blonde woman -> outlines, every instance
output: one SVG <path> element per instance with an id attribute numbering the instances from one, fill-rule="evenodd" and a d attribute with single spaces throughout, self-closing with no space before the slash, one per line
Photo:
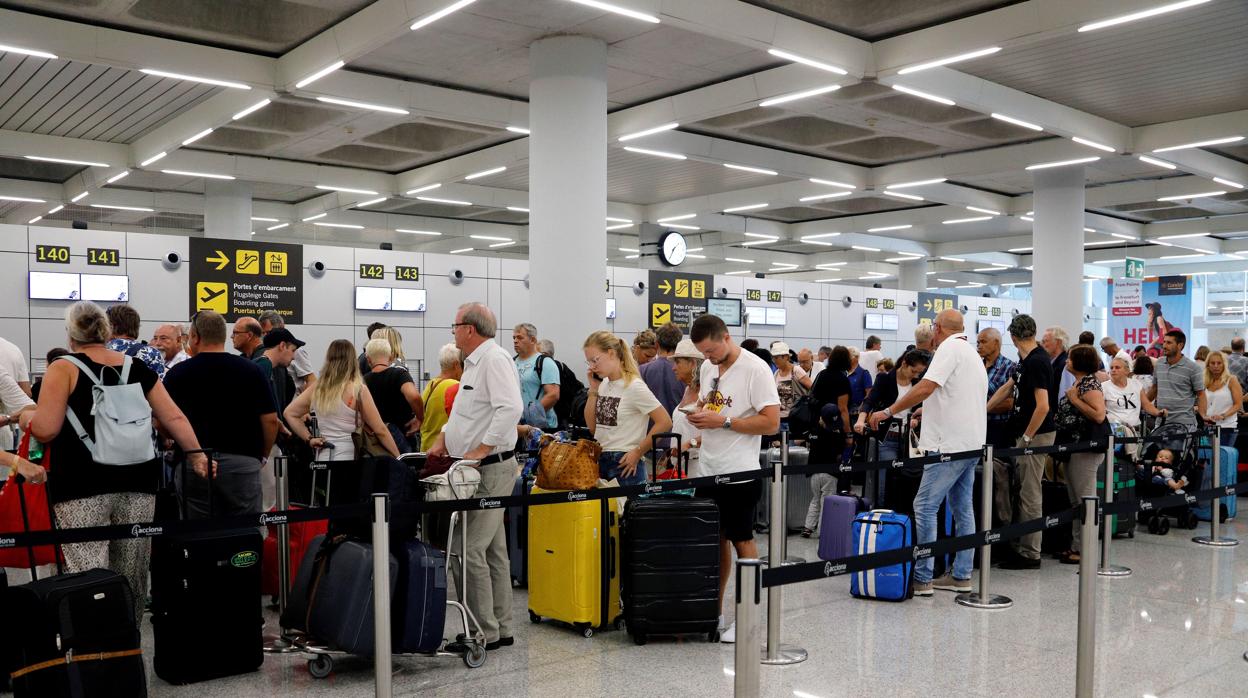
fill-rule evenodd
<path id="1" fill-rule="evenodd" d="M 1238 414 L 1242 408 L 1243 396 L 1242 387 L 1236 377 L 1228 371 L 1225 355 L 1217 351 L 1212 351 L 1205 356 L 1204 379 L 1207 398 L 1207 412 L 1202 417 L 1205 422 L 1221 426 L 1221 446 L 1234 446 L 1236 442 Z"/>
<path id="2" fill-rule="evenodd" d="M 358 425 L 362 425 L 377 436 L 390 455 L 397 458 L 400 453 L 373 400 L 369 390 L 365 390 L 359 371 L 355 349 L 350 341 L 339 339 L 332 342 L 327 350 L 326 359 L 313 390 L 303 392 L 288 406 L 284 413 L 287 423 L 294 434 L 320 452 L 318 460 L 349 461 L 357 459 L 351 435 Z M 313 412 L 316 416 L 320 435 L 312 436 L 303 420 Z"/>
<path id="3" fill-rule="evenodd" d="M 406 357 L 403 351 L 401 334 L 394 328 L 386 326 L 375 330 L 370 337 L 370 340 L 375 339 L 383 339 L 389 343 L 391 356 L 391 366 L 409 370 L 406 364 Z"/>
<path id="4" fill-rule="evenodd" d="M 642 484 L 647 479 L 642 458 L 654 448 L 653 435 L 672 431 L 672 420 L 640 376 L 637 364 L 627 344 L 610 332 L 600 331 L 589 335 L 583 347 L 587 367 L 588 398 L 584 411 L 585 422 L 601 446 L 600 475 L 605 480 L 617 479 L 621 485 Z M 647 421 L 654 423 L 647 432 Z"/>

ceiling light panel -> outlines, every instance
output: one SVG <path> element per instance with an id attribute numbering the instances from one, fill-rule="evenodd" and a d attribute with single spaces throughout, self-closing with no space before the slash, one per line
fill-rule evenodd
<path id="1" fill-rule="evenodd" d="M 148 68 L 141 68 L 140 72 L 150 75 L 155 76 L 201 83 L 236 89 L 249 90 L 252 88 L 245 84 L 237 82 L 199 76 L 190 75 Z"/>
<path id="2" fill-rule="evenodd" d="M 110 164 L 91 161 L 87 161 L 34 155 L 24 155 L 26 159 L 43 162 L 49 162 L 53 163 L 75 165 L 87 167 L 110 167 Z"/>
<path id="3" fill-rule="evenodd" d="M 506 170 L 507 166 L 499 166 L 497 167 L 474 173 L 465 176 L 464 179 L 469 181 L 500 173 Z"/>
<path id="4" fill-rule="evenodd" d="M 1154 154 L 1174 151 L 1186 149 L 1197 148 L 1234 143 L 1244 140 L 1244 136 L 1231 136 L 1225 137 L 1160 148 L 1152 151 Z"/>
<path id="5" fill-rule="evenodd" d="M 48 52 L 9 45 L 4 44 L 0 44 L 0 53 L 11 53 L 47 59 L 58 59 L 57 55 Z"/>
<path id="6" fill-rule="evenodd" d="M 732 163 L 724 163 L 724 167 L 736 170 L 743 171 L 770 176 L 777 176 L 779 172 L 768 169 Z"/>
<path id="7" fill-rule="evenodd" d="M 848 75 L 848 71 L 839 67 L 779 49 L 773 48 L 767 52 L 772 56 L 798 63 L 840 75 Z"/>
<path id="8" fill-rule="evenodd" d="M 686 160 L 687 156 L 677 153 L 642 148 L 631 146 L 625 146 L 623 150 L 630 152 L 676 160 Z"/>
<path id="9" fill-rule="evenodd" d="M 1068 160 L 1039 163 L 1027 166 L 1026 170 L 1035 170 L 1085 164 L 1098 161 L 1101 159 L 1098 155 L 1092 157 L 1080 158 Z"/>
<path id="10" fill-rule="evenodd" d="M 1002 48 L 994 46 L 951 56 L 903 68 L 898 73 L 904 75 L 946 65 L 989 55 L 999 52 Z"/>
<path id="11" fill-rule="evenodd" d="M 995 119 L 1035 131 L 1043 131 L 1043 127 L 1039 125 L 1006 115 L 998 113 L 991 113 L 990 116 Z"/>
<path id="12" fill-rule="evenodd" d="M 1113 153 L 1117 152 L 1116 149 L 1110 146 L 1076 136 L 1071 138 L 1073 142 L 1100 150 L 1106 152 Z"/>
<path id="13" fill-rule="evenodd" d="M 338 98 L 334 97 L 318 96 L 316 99 L 321 102 L 361 109 L 401 115 L 410 115 L 409 111 L 401 108 Z"/>
<path id="14" fill-rule="evenodd" d="M 433 23 L 451 14 L 472 4 L 476 0 L 459 0 L 422 17 L 410 25 L 409 29 L 414 31 Z"/>
<path id="15" fill-rule="evenodd" d="M 302 88 L 345 66 L 345 61 L 338 60 L 313 73 L 295 83 L 295 88 Z"/>
<path id="16" fill-rule="evenodd" d="M 947 181 L 947 178 L 940 177 L 942 178 L 936 178 L 899 183 L 885 186 L 887 190 L 892 190 L 910 188 L 915 187 L 942 183 Z"/>
<path id="17" fill-rule="evenodd" d="M 758 107 L 768 107 L 786 103 L 833 92 L 840 89 L 841 85 L 829 85 L 820 87 L 783 95 L 763 100 L 759 102 Z"/>
<path id="18" fill-rule="evenodd" d="M 1209 0 L 1182 0 L 1182 1 L 1153 7 L 1148 9 L 1083 25 L 1078 28 L 1078 32 L 1082 33 L 1119 25 L 1189 8 L 1209 2 Z"/>
<path id="19" fill-rule="evenodd" d="M 850 196 L 855 192 L 846 191 L 844 192 L 836 192 L 825 194 L 803 197 L 799 198 L 799 202 L 804 202 L 817 201 Z"/>
<path id="20" fill-rule="evenodd" d="M 941 104 L 948 106 L 956 106 L 956 102 L 950 99 L 901 85 L 895 84 L 891 87 L 897 91 Z"/>
<path id="21" fill-rule="evenodd" d="M 646 22 L 656 24 L 660 23 L 660 19 L 656 16 L 611 3 L 604 2 L 600 0 L 568 0 L 571 2 L 635 19 Z"/>
<path id="22" fill-rule="evenodd" d="M 651 135 L 675 129 L 679 127 L 679 123 L 672 122 L 644 130 L 624 135 L 616 139 L 620 142 L 625 142 Z"/>

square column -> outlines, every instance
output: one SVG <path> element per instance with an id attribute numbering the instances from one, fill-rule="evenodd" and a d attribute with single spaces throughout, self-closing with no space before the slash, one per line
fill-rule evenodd
<path id="1" fill-rule="evenodd" d="M 1032 310 L 1039 330 L 1055 325 L 1062 326 L 1073 339 L 1083 329 L 1083 289 L 1085 174 L 1083 166 L 1069 166 L 1034 171 L 1034 194 Z"/>

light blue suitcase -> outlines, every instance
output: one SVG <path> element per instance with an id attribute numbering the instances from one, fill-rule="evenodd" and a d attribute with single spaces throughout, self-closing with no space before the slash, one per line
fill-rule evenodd
<path id="1" fill-rule="evenodd" d="M 852 533 L 855 556 L 902 548 L 912 545 L 910 517 L 890 510 L 877 509 L 859 514 L 854 520 Z M 903 601 L 911 595 L 911 586 L 913 562 L 898 564 L 854 573 L 851 579 L 851 594 L 856 597 L 896 601 Z"/>
<path id="2" fill-rule="evenodd" d="M 1222 446 L 1220 453 L 1220 487 L 1237 484 L 1238 466 L 1238 452 L 1237 448 Z M 1234 519 L 1237 511 L 1237 496 L 1232 495 L 1213 500 L 1202 502 L 1192 506 L 1192 510 L 1200 520 L 1207 521 L 1211 520 L 1212 503 L 1220 501 L 1227 511 L 1227 518 Z M 1209 447 L 1203 445 L 1198 452 L 1198 460 L 1203 461 L 1206 465 L 1203 472 L 1202 483 L 1199 489 L 1203 490 L 1212 488 L 1212 453 Z"/>

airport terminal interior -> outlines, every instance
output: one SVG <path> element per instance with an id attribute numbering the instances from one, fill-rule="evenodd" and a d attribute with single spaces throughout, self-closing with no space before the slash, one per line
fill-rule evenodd
<path id="1" fill-rule="evenodd" d="M 0 0 L 0 408 L 1 559 L 11 596 L 0 607 L 1 692 L 25 696 L 520 696 L 1235 696 L 1248 688 L 1248 526 L 1235 516 L 1248 469 L 1248 208 L 1248 0 Z M 268 382 L 250 477 L 265 485 L 231 521 L 262 513 L 264 551 L 232 549 L 214 565 L 174 569 L 169 550 L 205 550 L 193 525 L 160 503 L 197 497 L 178 478 L 131 518 L 66 519 L 85 510 L 34 451 L 46 432 L 50 452 L 82 456 L 61 478 L 96 482 L 112 463 L 100 454 L 109 429 L 136 428 L 109 407 L 52 349 L 116 356 L 90 340 L 93 317 L 137 367 L 160 431 L 148 455 L 200 466 L 201 423 L 237 436 L 232 409 L 195 413 L 194 403 L 246 398 L 236 373 L 203 374 L 222 324 L 225 351 Z M 92 543 L 138 617 L 138 636 L 62 647 L 49 556 L 30 587 L 17 491 L 49 499 L 60 529 L 118 524 Z M 316 460 L 376 448 L 382 462 L 424 479 L 391 513 L 439 501 L 415 528 L 390 526 L 391 565 L 402 569 L 383 604 L 366 524 L 303 559 L 313 523 L 290 509 L 373 506 L 319 489 Z M 352 395 L 337 455 L 318 383 L 366 374 L 396 381 Z M 697 490 L 643 484 L 674 461 L 653 433 L 682 433 Z M 217 629 L 227 585 L 244 596 L 242 617 L 263 613 L 262 638 Z M 467 587 L 474 628 L 406 568 L 410 546 L 451 601 Z M 391 673 L 381 676 L 376 657 L 375 617 L 395 624 Z M 683 555 L 696 519 L 712 526 L 703 570 Z M 563 457 L 597 460 L 583 486 L 555 477 Z M 49 413 L 89 404 L 95 439 Z M 407 647 L 415 607 L 426 607 L 432 646 Z M 736 562 L 784 544 L 785 566 L 739 569 Z M 331 561 L 361 554 L 357 587 L 340 586 Z M 69 573 L 92 569 L 78 540 L 66 542 Z M 1105 516 L 1080 528 L 1084 495 L 1100 497 Z M 116 514 L 132 495 L 106 483 L 100 496 Z M 460 539 L 446 556 L 446 517 L 457 506 Z M 506 500 L 570 489 L 566 504 Z M 589 617 L 553 611 L 588 594 Z M 626 499 L 593 494 L 606 486 L 634 487 Z M 213 600 L 196 616 L 193 588 Z M 17 483 L 17 454 L 35 464 Z M 133 556 L 151 545 L 152 573 Z M 1105 489 L 1107 443 L 1116 485 Z M 880 516 L 901 520 L 895 542 Z"/>

